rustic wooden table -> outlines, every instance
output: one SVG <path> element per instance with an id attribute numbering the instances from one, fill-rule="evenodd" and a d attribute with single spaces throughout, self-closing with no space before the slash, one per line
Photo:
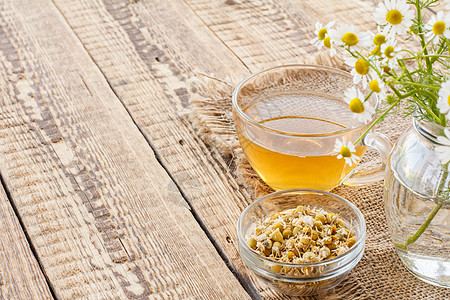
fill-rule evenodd
<path id="1" fill-rule="evenodd" d="M 368 26 L 377 1 L 373 0 L 260 0 L 256 1 L 230 0 L 0 0 L 0 166 L 2 185 L 0 192 L 0 299 L 145 298 L 149 297 L 176 298 L 241 299 L 282 296 L 264 287 L 241 262 L 237 249 L 235 225 L 240 213 L 251 201 L 240 190 L 218 150 L 205 145 L 182 115 L 188 107 L 188 82 L 196 72 L 239 78 L 266 67 L 297 62 L 317 51 L 310 45 L 316 21 L 334 20 Z"/>

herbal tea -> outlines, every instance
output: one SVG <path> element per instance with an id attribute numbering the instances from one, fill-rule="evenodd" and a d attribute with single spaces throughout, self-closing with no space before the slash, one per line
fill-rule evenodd
<path id="1" fill-rule="evenodd" d="M 247 116 L 265 127 L 265 131 L 251 126 L 236 126 L 241 145 L 251 165 L 259 175 L 268 185 L 277 190 L 297 188 L 306 188 L 324 190 L 330 190 L 335 187 L 352 171 L 356 164 L 350 166 L 342 159 L 337 159 L 338 153 L 334 151 L 334 144 L 336 136 L 348 135 L 344 129 L 356 125 L 357 121 L 352 116 L 347 104 L 340 99 L 315 94 L 301 93 L 282 89 L 261 94 L 253 101 L 243 111 Z M 355 154 L 361 158 L 365 151 L 365 147 L 357 145 Z"/>

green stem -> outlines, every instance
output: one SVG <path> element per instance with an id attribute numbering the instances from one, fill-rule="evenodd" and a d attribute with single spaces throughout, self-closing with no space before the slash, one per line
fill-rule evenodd
<path id="1" fill-rule="evenodd" d="M 450 43 L 449 39 L 445 38 L 445 41 L 447 45 L 447 49 L 450 49 Z"/>
<path id="2" fill-rule="evenodd" d="M 436 116 L 432 110 L 430 110 L 430 108 L 418 98 L 416 96 L 415 98 L 416 102 L 433 118 L 436 122 L 440 124 L 441 120 L 440 117 Z"/>
<path id="3" fill-rule="evenodd" d="M 438 97 L 434 94 L 433 93 L 428 91 L 429 90 L 421 90 L 421 94 L 422 93 L 426 95 L 435 102 L 437 102 Z"/>
<path id="4" fill-rule="evenodd" d="M 413 95 L 417 93 L 418 91 L 415 89 L 407 93 L 402 95 L 394 86 L 390 86 L 390 87 L 394 92 L 399 99 L 404 99 Z"/>
<path id="5" fill-rule="evenodd" d="M 373 127 L 384 118 L 389 111 L 390 111 L 403 99 L 413 95 L 418 91 L 416 90 L 410 91 L 409 93 L 402 95 L 398 90 L 393 87 L 391 87 L 398 97 L 396 101 L 379 116 L 363 133 L 354 143 L 354 145 L 358 144 Z"/>
<path id="6" fill-rule="evenodd" d="M 408 81 L 401 81 L 397 82 L 399 83 L 405 86 L 405 85 L 409 85 L 421 87 L 428 88 L 438 90 L 442 89 L 441 88 L 441 86 L 427 85 L 419 83 Z"/>
<path id="7" fill-rule="evenodd" d="M 378 117 L 363 133 L 354 143 L 354 145 L 357 145 L 364 137 L 379 121 L 383 119 L 386 114 L 391 110 L 399 103 L 401 99 L 399 97 L 395 102 Z"/>
<path id="8" fill-rule="evenodd" d="M 445 114 L 440 114 L 440 122 L 439 124 L 445 127 L 447 122 L 446 123 L 446 118 Z"/>
<path id="9" fill-rule="evenodd" d="M 405 243 L 394 243 L 396 247 L 406 250 L 408 246 L 416 241 L 423 233 L 428 227 L 431 222 L 439 210 L 442 206 L 442 204 L 438 204 L 433 210 L 427 218 L 425 222 L 421 225 L 415 234 L 407 238 Z"/>
<path id="10" fill-rule="evenodd" d="M 422 55 L 419 57 L 428 58 L 450 58 L 450 56 L 446 55 L 436 54 L 430 54 L 426 55 Z M 416 59 L 415 55 L 414 57 L 409 57 L 396 59 L 399 61 L 415 60 Z"/>
<path id="11" fill-rule="evenodd" d="M 445 50 L 444 44 L 446 43 L 440 43 L 440 45 L 438 51 L 436 53 L 438 54 L 434 54 L 435 56 L 436 57 L 431 57 L 432 59 L 431 58 L 431 62 L 433 65 L 435 61 L 436 62 L 439 59 L 444 57 L 446 56 L 442 55 L 444 48 Z"/>
<path id="12" fill-rule="evenodd" d="M 367 101 L 374 92 L 374 91 L 371 90 L 369 94 L 365 97 L 364 102 Z"/>
<path id="13" fill-rule="evenodd" d="M 408 74 L 406 67 L 405 68 L 404 64 L 400 64 L 399 62 L 400 69 L 401 67 L 402 72 L 399 77 L 398 75 L 397 78 L 396 77 L 393 83 L 398 82 L 407 72 Z"/>
<path id="14" fill-rule="evenodd" d="M 450 56 L 446 55 L 438 54 L 431 54 L 427 55 L 426 56 L 424 55 L 423 57 L 427 57 L 434 58 L 432 57 L 445 58 L 450 58 Z"/>
<path id="15" fill-rule="evenodd" d="M 426 55 L 422 55 L 421 57 L 436 58 L 450 58 L 450 56 L 446 55 L 438 54 L 430 54 Z M 414 57 L 406 57 L 408 58 L 403 58 L 397 60 L 410 60 L 416 58 Z"/>
<path id="16" fill-rule="evenodd" d="M 428 56 L 427 58 L 428 53 L 427 48 L 426 49 L 428 43 L 426 43 L 422 27 L 420 25 L 418 28 L 418 34 L 420 38 L 420 42 L 423 50 L 422 49 L 422 53 L 425 54 L 421 57 L 424 57 L 426 62 L 427 70 L 429 73 L 432 69 L 432 66 Z M 418 24 L 422 24 L 422 14 L 421 12 L 422 8 L 419 1 L 418 0 L 415 4 L 417 11 L 417 22 Z"/>
<path id="17" fill-rule="evenodd" d="M 359 57 L 365 60 L 369 65 L 372 69 L 373 70 L 376 72 L 379 78 L 382 78 L 382 75 L 376 67 L 372 64 L 371 60 L 370 60 L 363 56 L 360 52 L 356 51 L 355 51 L 358 56 L 359 54 Z M 368 97 L 367 98 L 368 100 Z"/>

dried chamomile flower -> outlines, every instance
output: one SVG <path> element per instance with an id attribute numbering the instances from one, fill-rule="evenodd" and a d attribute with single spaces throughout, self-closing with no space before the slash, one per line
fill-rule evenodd
<path id="1" fill-rule="evenodd" d="M 247 243 L 250 248 L 262 255 L 275 261 L 290 263 L 305 263 L 318 262 L 335 257 L 344 253 L 356 243 L 353 232 L 339 216 L 338 214 L 318 209 L 305 206 L 298 206 L 298 207 L 276 213 L 266 218 L 257 225 L 251 236 L 247 239 Z M 289 274 L 308 274 L 313 271 L 310 267 L 300 268 L 282 267 L 278 265 L 270 265 L 273 271 Z"/>

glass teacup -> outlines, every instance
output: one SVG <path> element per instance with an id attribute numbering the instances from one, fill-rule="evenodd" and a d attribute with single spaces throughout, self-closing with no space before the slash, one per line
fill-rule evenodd
<path id="1" fill-rule="evenodd" d="M 291 65 L 267 69 L 252 75 L 241 82 L 234 91 L 232 99 L 236 132 L 242 147 L 252 167 L 267 184 L 276 190 L 281 190 L 299 188 L 316 189 L 328 191 L 347 180 L 364 153 L 368 144 L 382 145 L 388 143 L 378 136 L 369 136 L 369 143 L 356 145 L 353 160 L 351 165 L 343 159 L 338 159 L 339 151 L 335 151 L 337 139 L 346 142 L 355 142 L 374 120 L 372 115 L 370 121 L 360 122 L 344 100 L 344 91 L 353 86 L 353 77 L 348 73 L 331 67 L 307 65 Z M 382 168 L 356 176 L 355 183 L 365 183 L 382 178 Z M 367 100 L 372 107 L 377 107 L 377 97 L 372 96 Z"/>

